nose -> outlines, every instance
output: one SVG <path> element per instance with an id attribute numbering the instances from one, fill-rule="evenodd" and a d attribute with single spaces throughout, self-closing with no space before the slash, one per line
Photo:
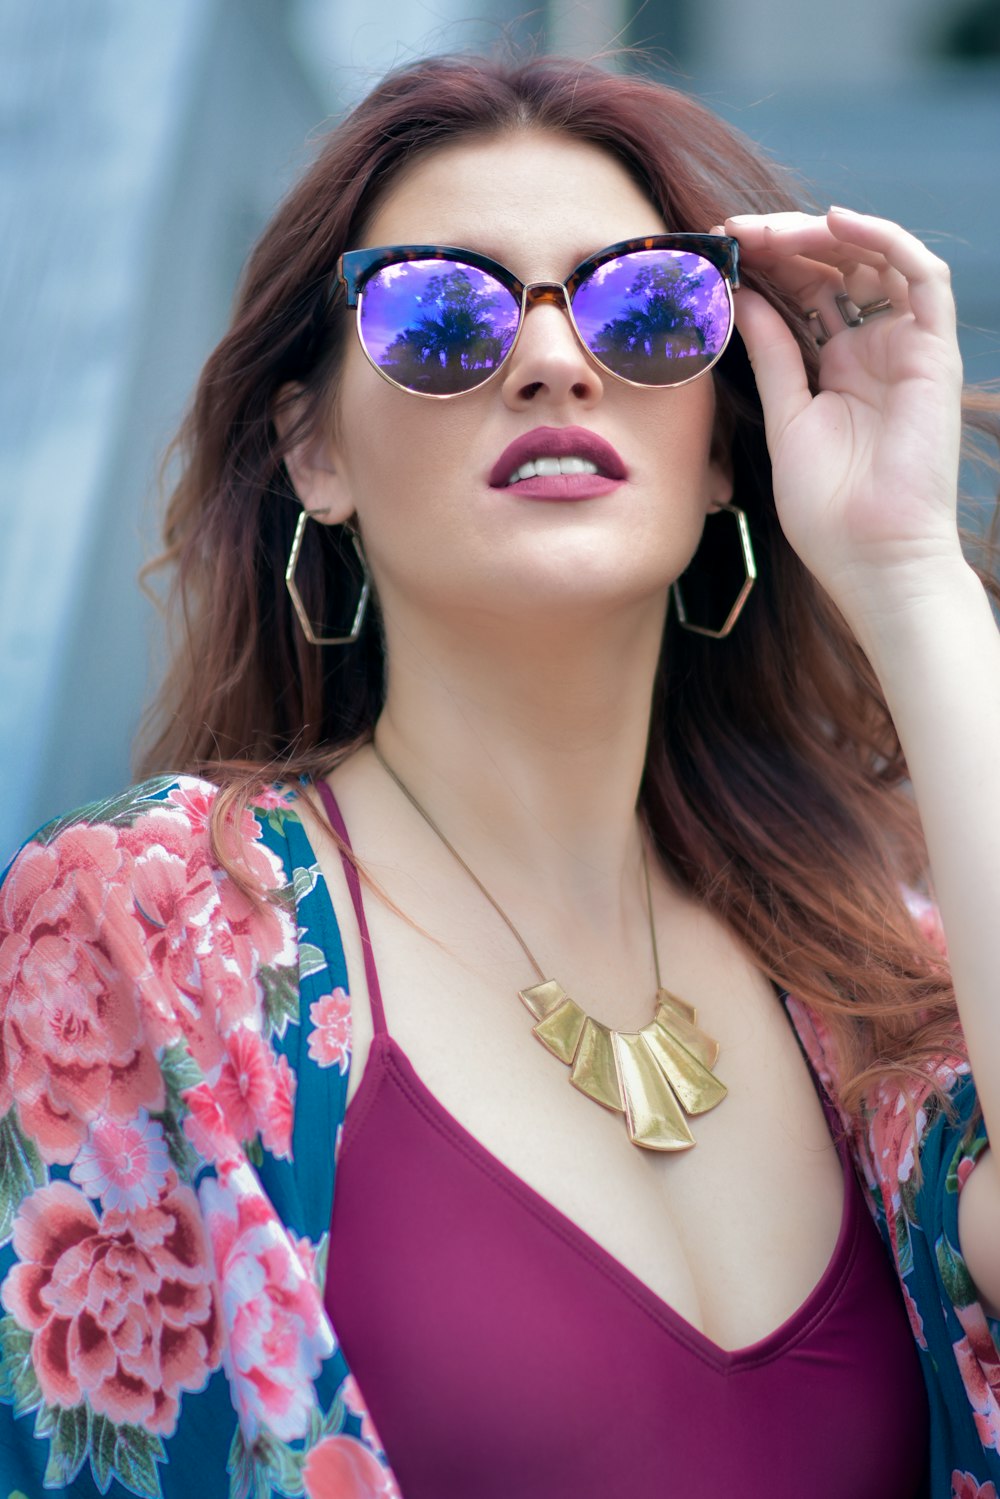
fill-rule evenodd
<path id="1" fill-rule="evenodd" d="M 536 283 L 526 288 L 524 316 L 516 344 L 510 356 L 503 382 L 504 400 L 518 408 L 547 396 L 555 404 L 577 403 L 588 408 L 600 400 L 603 394 L 603 382 L 598 368 L 589 358 L 571 320 L 564 288 L 559 284 Z"/>

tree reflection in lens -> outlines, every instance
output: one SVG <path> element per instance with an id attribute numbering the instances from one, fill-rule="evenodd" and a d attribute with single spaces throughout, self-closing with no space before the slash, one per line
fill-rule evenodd
<path id="1" fill-rule="evenodd" d="M 605 264 L 578 291 L 573 304 L 574 314 L 595 356 L 619 375 L 647 384 L 669 384 L 688 379 L 712 360 L 726 339 L 730 315 L 723 279 L 711 264 L 692 254 L 666 255 L 641 252 Z M 631 274 L 637 261 L 640 267 Z"/>
<path id="2" fill-rule="evenodd" d="M 401 329 L 379 359 L 380 367 L 393 379 L 406 386 L 435 393 L 452 393 L 474 385 L 502 361 L 509 349 L 516 329 L 518 307 L 511 295 L 488 275 L 468 267 L 459 266 L 428 276 L 414 302 L 412 319 Z"/>

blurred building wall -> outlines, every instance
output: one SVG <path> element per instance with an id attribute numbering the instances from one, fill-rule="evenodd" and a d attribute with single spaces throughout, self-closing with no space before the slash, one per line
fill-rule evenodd
<path id="1" fill-rule="evenodd" d="M 844 0 L 835 8 L 825 0 L 560 0 L 528 13 L 503 0 L 481 0 L 470 16 L 465 0 L 384 0 L 375 10 L 364 0 L 51 0 L 40 6 L 0 0 L 0 319 L 6 357 L 0 362 L 0 512 L 5 543 L 0 554 L 0 859 L 39 822 L 63 809 L 114 790 L 129 781 L 129 743 L 155 676 L 159 621 L 134 582 L 139 566 L 156 548 L 155 470 L 205 356 L 223 329 L 241 261 L 281 192 L 309 157 L 314 132 L 362 94 L 387 67 L 430 51 L 530 42 L 585 57 L 636 44 L 660 60 L 667 80 L 689 89 L 815 183 L 819 201 L 844 201 L 898 218 L 930 241 L 953 264 L 969 378 L 1000 376 L 1000 295 L 992 261 L 1000 233 L 996 159 L 1000 104 L 996 0 Z"/>
<path id="2" fill-rule="evenodd" d="M 139 566 L 157 549 L 156 480 L 159 460 L 182 415 L 200 364 L 223 330 L 241 263 L 281 192 L 309 157 L 309 137 L 326 112 L 288 41 L 285 8 L 265 0 L 48 0 L 40 8 L 4 0 L 0 3 L 1 243 L 0 316 L 7 356 L 0 363 L 0 507 L 7 543 L 0 556 L 0 864 L 18 839 L 54 813 L 128 784 L 130 743 L 150 687 L 151 646 L 160 636 L 158 617 L 135 584 Z"/>

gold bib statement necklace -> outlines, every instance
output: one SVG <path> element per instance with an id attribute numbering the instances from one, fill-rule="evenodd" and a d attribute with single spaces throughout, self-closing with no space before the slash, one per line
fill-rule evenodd
<path id="1" fill-rule="evenodd" d="M 629 1034 L 606 1027 L 585 1013 L 554 978 L 548 980 L 513 922 L 385 759 L 372 740 L 373 752 L 384 770 L 463 869 L 510 930 L 537 975 L 538 983 L 516 992 L 535 1018 L 533 1033 L 548 1051 L 569 1067 L 571 1084 L 608 1110 L 623 1114 L 630 1139 L 635 1146 L 658 1151 L 688 1150 L 696 1143 L 685 1117 L 704 1114 L 721 1102 L 728 1090 L 713 1072 L 720 1045 L 697 1026 L 697 1010 L 662 987 L 645 842 L 642 855 L 657 990 L 654 1018 L 638 1031 Z"/>

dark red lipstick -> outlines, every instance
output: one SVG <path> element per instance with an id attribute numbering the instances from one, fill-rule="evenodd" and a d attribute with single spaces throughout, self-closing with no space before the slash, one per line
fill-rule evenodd
<path id="1" fill-rule="evenodd" d="M 628 478 L 625 462 L 612 446 L 596 434 L 582 427 L 566 427 L 540 427 L 517 438 L 505 448 L 491 469 L 488 479 L 490 487 L 531 499 L 560 501 L 593 498 L 609 493 Z M 522 468 L 539 460 L 570 459 L 581 459 L 597 471 L 529 474 L 511 483 L 511 479 Z"/>

